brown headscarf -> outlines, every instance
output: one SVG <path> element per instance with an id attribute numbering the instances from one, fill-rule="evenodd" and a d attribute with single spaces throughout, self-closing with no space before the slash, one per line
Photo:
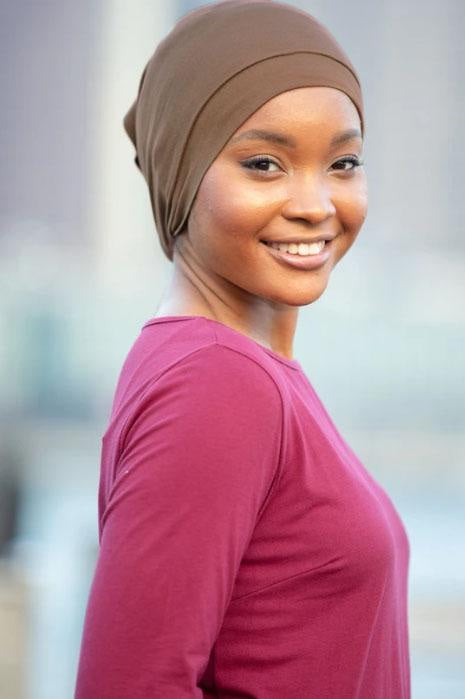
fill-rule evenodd
<path id="1" fill-rule="evenodd" d="M 157 230 L 162 247 L 168 259 L 172 260 L 174 237 L 185 229 L 190 210 L 204 174 L 236 130 L 263 104 L 280 93 L 300 87 L 325 86 L 337 88 L 348 95 L 358 110 L 363 135 L 364 126 L 362 92 L 356 71 L 340 46 L 326 29 L 311 15 L 289 5 L 268 0 L 226 0 L 198 8 L 183 16 L 157 47 L 142 73 L 137 98 L 125 116 L 124 127 L 136 149 L 135 162 L 147 181 Z"/>

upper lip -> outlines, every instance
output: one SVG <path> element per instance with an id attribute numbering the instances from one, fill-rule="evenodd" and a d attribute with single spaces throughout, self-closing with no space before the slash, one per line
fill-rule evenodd
<path id="1" fill-rule="evenodd" d="M 332 240 L 335 236 L 335 234 L 325 234 L 317 237 L 311 238 L 299 237 L 295 236 L 287 238 L 273 239 L 262 239 L 262 242 L 272 243 L 270 242 L 278 243 L 282 243 L 289 244 L 293 243 L 297 244 L 302 243 L 310 244 L 315 243 L 322 241 L 328 241 Z"/>

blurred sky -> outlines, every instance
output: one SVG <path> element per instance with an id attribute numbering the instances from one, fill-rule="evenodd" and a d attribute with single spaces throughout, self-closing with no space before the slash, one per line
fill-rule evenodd
<path id="1" fill-rule="evenodd" d="M 0 696 L 59 699 L 72 694 L 83 615 L 97 550 L 97 489 L 100 448 L 118 373 L 131 343 L 155 310 L 172 265 L 162 255 L 154 229 L 146 184 L 134 164 L 133 148 L 121 123 L 136 94 L 142 69 L 158 43 L 183 13 L 203 2 L 27 1 L 0 4 L 1 92 L 0 144 L 2 155 L 0 198 L 0 477 L 4 486 L 0 568 L 0 621 L 7 619 L 7 637 L 16 639 L 8 652 L 0 653 Z M 364 91 L 366 122 L 364 157 L 369 189 L 369 214 L 354 246 L 335 270 L 324 296 L 301 310 L 294 351 L 340 430 L 368 468 L 388 490 L 406 524 L 412 548 L 410 592 L 413 696 L 422 699 L 465 697 L 465 430 L 465 255 L 464 206 L 465 4 L 460 0 L 310 1 L 293 3 L 315 15 L 337 38 L 358 70 Z"/>

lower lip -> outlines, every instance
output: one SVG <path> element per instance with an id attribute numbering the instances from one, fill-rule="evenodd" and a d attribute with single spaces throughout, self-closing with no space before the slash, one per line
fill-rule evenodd
<path id="1" fill-rule="evenodd" d="M 327 241 L 322 251 L 318 254 L 302 256 L 297 254 L 283 252 L 272 247 L 264 243 L 262 243 L 273 257 L 279 261 L 295 268 L 306 270 L 312 270 L 321 267 L 329 258 L 331 254 L 331 241 Z"/>

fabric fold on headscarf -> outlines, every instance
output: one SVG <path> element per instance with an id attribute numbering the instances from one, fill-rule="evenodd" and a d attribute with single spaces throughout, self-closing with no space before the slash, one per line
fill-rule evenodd
<path id="1" fill-rule="evenodd" d="M 163 250 L 169 260 L 173 259 L 174 238 L 185 229 L 190 211 L 200 184 L 207 170 L 237 129 L 263 104 L 280 93 L 301 87 L 326 86 L 341 90 L 352 100 L 360 117 L 362 136 L 364 132 L 363 102 L 360 81 L 354 67 L 340 46 L 324 26 L 309 14 L 292 6 L 270 0 L 225 0 L 191 11 L 180 19 L 171 31 L 159 44 L 143 70 L 136 99 L 124 117 L 124 127 L 135 148 L 135 162 L 147 182 L 156 227 Z"/>

